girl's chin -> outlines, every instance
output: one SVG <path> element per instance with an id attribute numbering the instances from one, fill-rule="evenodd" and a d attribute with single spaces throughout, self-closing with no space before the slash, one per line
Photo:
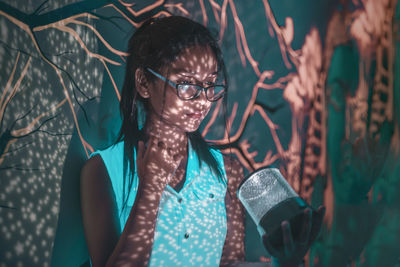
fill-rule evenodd
<path id="1" fill-rule="evenodd" d="M 185 127 L 185 132 L 189 132 L 187 133 L 192 132 L 196 132 L 194 131 L 198 130 L 199 126 L 198 124 L 197 126 Z"/>
<path id="2" fill-rule="evenodd" d="M 200 123 L 201 121 L 197 122 L 188 124 L 186 123 L 180 127 L 180 128 L 186 132 L 194 132 L 199 129 Z"/>

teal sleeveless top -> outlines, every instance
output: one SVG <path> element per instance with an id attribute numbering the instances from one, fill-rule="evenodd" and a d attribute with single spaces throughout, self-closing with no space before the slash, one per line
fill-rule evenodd
<path id="1" fill-rule="evenodd" d="M 200 167 L 198 157 L 189 142 L 188 149 L 188 158 L 185 182 L 180 192 L 176 191 L 167 184 L 160 201 L 155 229 L 154 241 L 150 259 L 149 266 L 219 266 L 227 230 L 225 202 L 226 186 L 226 175 L 222 155 L 218 150 L 210 149 L 219 164 L 223 174 L 224 183 L 220 181 L 215 173 L 203 162 Z M 123 175 L 124 143 L 120 142 L 104 150 L 94 152 L 91 156 L 98 154 L 102 157 L 110 178 L 115 195 L 120 222 L 120 229 L 124 228 L 135 199 L 139 181 L 135 171 L 133 184 L 126 207 L 122 212 L 123 198 L 123 178 L 128 185 L 128 177 Z M 134 150 L 134 160 L 137 154 Z"/>

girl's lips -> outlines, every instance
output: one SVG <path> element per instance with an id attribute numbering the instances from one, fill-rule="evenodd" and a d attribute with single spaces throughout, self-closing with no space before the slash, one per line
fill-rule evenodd
<path id="1" fill-rule="evenodd" d="M 202 113 L 200 112 L 196 112 L 194 113 L 188 113 L 185 115 L 191 118 L 198 119 L 200 119 L 202 117 Z"/>

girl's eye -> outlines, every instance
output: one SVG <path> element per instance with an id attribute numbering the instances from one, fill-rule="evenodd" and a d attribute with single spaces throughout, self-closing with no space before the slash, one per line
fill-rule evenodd
<path id="1" fill-rule="evenodd" d="M 183 80 L 178 83 L 180 84 L 191 84 L 191 82 L 187 80 Z"/>
<path id="2" fill-rule="evenodd" d="M 210 86 L 214 86 L 215 85 L 214 82 L 209 81 L 204 83 L 206 84 L 204 85 Z"/>

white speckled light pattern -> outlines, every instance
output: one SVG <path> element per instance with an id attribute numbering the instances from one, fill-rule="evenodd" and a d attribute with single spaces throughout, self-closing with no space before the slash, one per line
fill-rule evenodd
<path id="1" fill-rule="evenodd" d="M 220 182 L 207 165 L 203 163 L 200 169 L 198 162 L 198 157 L 189 143 L 188 159 L 185 184 L 179 193 L 167 185 L 161 199 L 158 212 L 153 247 L 151 254 L 149 266 L 219 266 L 219 264 L 226 235 L 226 216 L 225 201 L 226 187 L 224 183 Z M 138 184 L 138 178 L 135 172 L 133 187 L 128 202 L 128 206 L 121 215 L 123 184 L 123 143 L 121 142 L 102 151 L 97 151 L 91 155 L 100 154 L 108 171 L 114 191 L 120 216 L 120 224 L 123 229 L 134 201 Z M 220 165 L 226 180 L 222 154 L 218 151 L 211 150 Z"/>

